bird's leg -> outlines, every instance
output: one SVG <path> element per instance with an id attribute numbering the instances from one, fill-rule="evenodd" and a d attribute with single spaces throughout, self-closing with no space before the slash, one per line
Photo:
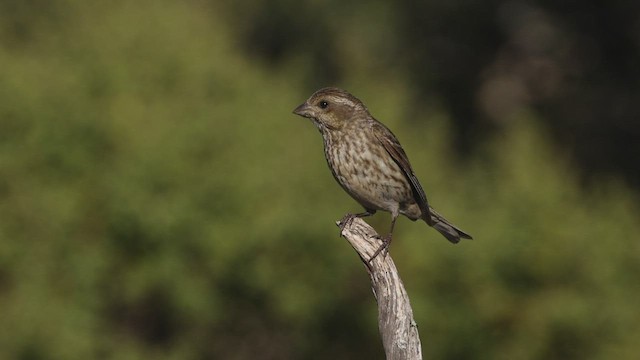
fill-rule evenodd
<path id="1" fill-rule="evenodd" d="M 392 240 L 392 236 L 395 225 L 396 219 L 397 221 L 398 214 L 392 214 L 392 218 L 390 230 L 389 234 L 381 239 L 383 243 L 382 244 L 371 257 L 368 262 L 370 262 L 374 259 L 382 252 L 384 252 L 383 257 L 384 255 L 385 258 L 389 251 L 390 245 Z"/>
<path id="2" fill-rule="evenodd" d="M 349 213 L 347 214 L 340 220 L 339 225 L 341 231 L 341 235 L 345 227 L 349 226 L 354 219 L 357 218 L 361 218 L 370 216 L 374 214 L 375 214 L 376 210 L 371 210 L 365 209 L 365 212 L 360 213 L 356 214 Z"/>

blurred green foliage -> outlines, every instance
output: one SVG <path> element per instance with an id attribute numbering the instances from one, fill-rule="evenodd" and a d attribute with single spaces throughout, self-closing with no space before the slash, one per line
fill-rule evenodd
<path id="1" fill-rule="evenodd" d="M 199 1 L 83 2 L 81 1 L 1 1 L 0 83 L 0 358 L 7 359 L 256 359 L 333 359 L 382 358 L 375 307 L 364 268 L 332 222 L 358 206 L 335 185 L 322 156 L 320 136 L 310 123 L 290 113 L 312 90 L 300 79 L 309 78 L 303 58 L 275 69 L 240 53 L 224 18 L 225 8 Z M 390 126 L 401 139 L 434 206 L 477 239 L 453 246 L 423 224 L 399 221 L 392 251 L 412 300 L 426 359 L 633 359 L 640 351 L 640 310 L 636 304 L 640 294 L 640 214 L 634 194 L 614 180 L 603 180 L 588 189 L 581 188 L 563 153 L 551 146 L 534 113 L 522 113 L 467 162 L 453 156 L 447 113 L 409 101 L 406 84 L 357 72 L 341 85 L 365 100 L 373 114 Z M 370 221 L 382 232 L 387 230 L 388 215 L 378 215 Z M 418 112 L 424 121 L 402 121 Z"/>

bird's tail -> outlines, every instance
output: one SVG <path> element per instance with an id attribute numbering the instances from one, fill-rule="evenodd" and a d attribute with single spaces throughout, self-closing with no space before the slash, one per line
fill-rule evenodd
<path id="1" fill-rule="evenodd" d="M 473 239 L 471 236 L 455 226 L 438 213 L 432 208 L 430 206 L 431 223 L 430 225 L 441 233 L 445 237 L 451 242 L 455 244 L 459 242 L 461 238 L 468 239 Z"/>

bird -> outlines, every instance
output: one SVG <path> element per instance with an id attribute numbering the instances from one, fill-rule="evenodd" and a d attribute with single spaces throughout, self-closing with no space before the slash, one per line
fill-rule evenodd
<path id="1" fill-rule="evenodd" d="M 413 221 L 421 219 L 442 234 L 446 239 L 455 244 L 462 239 L 472 239 L 472 236 L 463 231 L 447 220 L 430 206 L 424 191 L 414 172 L 407 156 L 396 136 L 382 123 L 373 117 L 363 102 L 348 92 L 337 87 L 325 87 L 314 92 L 308 99 L 293 110 L 294 114 L 310 119 L 320 132 L 323 138 L 324 154 L 329 168 L 334 178 L 345 191 L 364 208 L 364 212 L 353 214 L 347 213 L 339 223 L 342 230 L 354 219 L 373 215 L 379 210 L 388 212 L 392 215 L 389 234 L 380 238 L 382 244 L 372 256 L 369 262 L 384 250 L 387 255 L 391 242 L 397 217 L 401 214 Z"/>

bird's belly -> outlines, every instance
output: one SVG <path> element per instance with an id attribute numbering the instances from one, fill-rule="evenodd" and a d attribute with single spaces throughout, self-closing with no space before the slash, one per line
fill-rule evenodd
<path id="1" fill-rule="evenodd" d="M 368 149 L 360 151 L 345 151 L 339 147 L 334 147 L 331 154 L 326 154 L 328 164 L 335 178 L 345 191 L 363 206 L 371 210 L 383 210 L 392 212 L 401 211 L 414 202 L 410 184 L 397 164 L 385 153 L 379 153 L 385 149 Z"/>
<path id="2" fill-rule="evenodd" d="M 342 186 L 352 197 L 366 208 L 373 210 L 381 210 L 392 211 L 399 208 L 400 202 L 398 194 L 403 191 L 400 187 L 372 182 L 359 182 L 340 180 L 338 181 Z"/>

